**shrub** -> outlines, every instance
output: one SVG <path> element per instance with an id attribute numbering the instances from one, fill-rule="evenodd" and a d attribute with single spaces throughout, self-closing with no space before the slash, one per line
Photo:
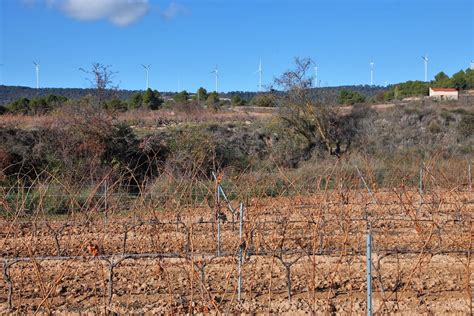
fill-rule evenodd
<path id="1" fill-rule="evenodd" d="M 141 107 L 142 106 L 143 94 L 138 92 L 133 94 L 132 95 L 129 99 L 128 104 L 129 102 L 129 108 L 132 109 L 136 109 Z"/>
<path id="2" fill-rule="evenodd" d="M 365 102 L 365 97 L 359 93 L 354 91 L 348 90 L 342 90 L 340 93 L 338 101 L 340 104 L 351 105 L 358 103 L 362 103 Z"/>
<path id="3" fill-rule="evenodd" d="M 178 93 L 173 96 L 173 100 L 178 103 L 182 103 L 187 102 L 189 98 L 189 94 L 188 93 L 186 90 L 184 90 Z"/>
<path id="4" fill-rule="evenodd" d="M 142 105 L 146 107 L 151 110 L 156 110 L 163 104 L 163 100 L 160 93 L 156 90 L 153 90 L 149 88 L 143 93 L 142 101 Z"/>
<path id="5" fill-rule="evenodd" d="M 219 96 L 217 92 L 213 92 L 209 94 L 208 95 L 206 102 L 208 106 L 208 107 L 216 109 L 218 109 L 219 105 Z"/>
<path id="6" fill-rule="evenodd" d="M 241 96 L 236 95 L 232 97 L 231 102 L 233 106 L 242 106 L 246 104 L 245 100 L 240 97 Z"/>
<path id="7" fill-rule="evenodd" d="M 169 146 L 170 150 L 170 156 L 167 162 L 167 168 L 174 173 L 185 178 L 193 178 L 197 176 L 209 176 L 211 171 L 216 170 L 215 159 L 215 144 L 212 137 L 205 129 L 198 127 L 192 127 L 190 128 L 178 129 L 174 131 L 174 135 L 171 137 Z"/>
<path id="8" fill-rule="evenodd" d="M 156 110 L 161 107 L 164 101 L 159 91 L 148 88 L 145 92 L 141 93 L 139 92 L 135 93 L 128 99 L 129 109 L 148 108 L 146 109 Z"/>
<path id="9" fill-rule="evenodd" d="M 127 111 L 128 107 L 127 103 L 118 99 L 113 99 L 105 104 L 105 108 L 109 110 L 121 112 L 123 112 Z"/>
<path id="10" fill-rule="evenodd" d="M 458 124 L 457 129 L 461 137 L 465 138 L 472 137 L 474 134 L 474 114 L 468 114 L 470 115 L 465 115 L 463 116 Z"/>
<path id="11" fill-rule="evenodd" d="M 13 102 L 8 105 L 7 106 L 8 111 L 15 114 L 26 114 L 28 113 L 30 109 L 29 106 L 30 100 L 26 98 L 21 98 Z"/>
<path id="12" fill-rule="evenodd" d="M 271 107 L 275 106 L 275 98 L 270 94 L 259 94 L 253 98 L 251 102 L 252 105 L 260 107 Z"/>
<path id="13" fill-rule="evenodd" d="M 201 87 L 197 90 L 197 91 L 194 97 L 194 99 L 198 101 L 207 100 L 208 94 L 207 90 L 205 88 Z"/>
<path id="14" fill-rule="evenodd" d="M 428 126 L 428 129 L 430 133 L 437 134 L 441 132 L 442 130 L 441 126 L 439 124 L 436 120 L 434 120 L 430 122 Z"/>
<path id="15" fill-rule="evenodd" d="M 15 114 L 46 114 L 57 108 L 68 100 L 67 98 L 50 94 L 45 97 L 41 97 L 30 100 L 26 98 L 21 98 L 7 105 L 8 111 Z"/>
<path id="16" fill-rule="evenodd" d="M 401 83 L 391 86 L 391 89 L 385 93 L 385 100 L 402 99 L 406 97 L 417 96 L 427 96 L 429 92 L 429 84 L 425 82 L 419 81 L 406 81 L 408 82 Z"/>

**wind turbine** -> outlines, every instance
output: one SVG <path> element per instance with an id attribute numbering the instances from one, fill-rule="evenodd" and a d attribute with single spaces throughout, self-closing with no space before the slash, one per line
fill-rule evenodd
<path id="1" fill-rule="evenodd" d="M 425 56 L 420 57 L 424 60 L 424 70 L 425 68 L 424 81 L 427 82 L 428 80 L 428 60 L 429 62 L 428 56 L 426 53 Z"/>
<path id="2" fill-rule="evenodd" d="M 146 73 L 146 88 L 148 91 L 149 87 L 149 72 L 151 65 L 151 64 L 146 65 L 142 64 L 142 67 L 145 69 Z"/>
<path id="3" fill-rule="evenodd" d="M 374 62 L 370 62 L 370 86 L 373 86 L 374 70 Z"/>
<path id="4" fill-rule="evenodd" d="M 259 74 L 259 78 L 258 91 L 261 92 L 262 90 L 262 72 L 263 74 L 262 63 L 260 59 L 259 66 L 259 67 L 256 72 L 257 73 Z"/>
<path id="5" fill-rule="evenodd" d="M 473 59 L 470 63 L 470 69 L 473 70 L 474 70 L 474 61 Z"/>
<path id="6" fill-rule="evenodd" d="M 316 88 L 318 85 L 318 67 L 316 66 L 314 67 L 315 73 L 315 78 L 314 83 Z"/>
<path id="7" fill-rule="evenodd" d="M 210 73 L 214 73 L 215 75 L 215 92 L 218 93 L 218 80 L 219 74 L 218 67 L 216 64 L 215 70 L 214 70 Z"/>
<path id="8" fill-rule="evenodd" d="M 40 66 L 39 62 L 33 62 L 34 66 L 35 64 L 36 76 L 36 89 L 39 89 L 39 70 Z"/>

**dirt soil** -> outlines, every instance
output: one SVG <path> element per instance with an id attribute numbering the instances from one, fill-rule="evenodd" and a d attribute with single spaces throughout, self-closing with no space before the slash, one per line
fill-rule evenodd
<path id="1" fill-rule="evenodd" d="M 7 268 L 0 278 L 0 312 L 41 313 L 141 313 L 280 313 L 297 314 L 314 313 L 359 314 L 366 313 L 366 236 L 368 226 L 373 235 L 372 278 L 374 295 L 372 311 L 393 314 L 471 314 L 473 309 L 474 263 L 472 259 L 474 231 L 473 220 L 474 200 L 471 192 L 437 192 L 421 196 L 415 192 L 379 192 L 373 197 L 359 190 L 342 194 L 334 193 L 300 197 L 257 199 L 248 202 L 245 208 L 242 243 L 239 238 L 238 217 L 221 205 L 221 210 L 228 219 L 220 225 L 220 256 L 217 256 L 217 226 L 215 210 L 206 206 L 174 212 L 167 212 L 151 215 L 103 218 L 38 221 L 4 220 L 0 222 L 0 254 Z M 242 296 L 239 303 L 237 295 L 238 250 L 243 249 L 242 282 Z"/>

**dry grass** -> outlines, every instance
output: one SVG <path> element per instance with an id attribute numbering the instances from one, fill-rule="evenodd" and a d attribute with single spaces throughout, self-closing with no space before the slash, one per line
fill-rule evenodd
<path id="1" fill-rule="evenodd" d="M 110 113 L 115 120 L 120 122 L 124 122 L 131 125 L 135 128 L 141 128 L 156 129 L 186 123 L 195 123 L 193 124 L 206 123 L 241 122 L 252 122 L 259 120 L 267 119 L 273 117 L 271 112 L 262 112 L 255 108 L 222 109 L 218 111 L 207 109 L 199 109 L 192 106 L 186 107 L 178 107 L 174 109 L 163 109 L 155 111 L 143 110 L 136 110 L 124 112 Z M 11 114 L 0 115 L 0 127 L 7 128 L 15 128 L 28 130 L 51 126 L 55 122 L 61 117 L 61 112 L 44 115 L 37 115 L 39 116 Z"/>
<path id="2" fill-rule="evenodd" d="M 0 115 L 0 127 L 6 128 L 10 128 L 27 129 L 27 130 L 40 128 L 41 127 L 49 126 L 55 121 L 55 117 L 52 115 L 45 115 L 37 116 L 27 115 L 9 114 Z"/>

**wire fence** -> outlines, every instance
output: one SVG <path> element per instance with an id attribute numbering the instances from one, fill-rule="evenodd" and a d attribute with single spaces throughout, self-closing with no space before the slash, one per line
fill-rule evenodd
<path id="1" fill-rule="evenodd" d="M 309 312 L 404 313 L 439 311 L 443 303 L 449 307 L 448 312 L 473 313 L 473 221 L 474 201 L 469 190 L 462 190 L 433 194 L 421 185 L 417 193 L 405 192 L 387 199 L 381 197 L 389 192 L 371 190 L 364 180 L 368 194 L 355 193 L 350 200 L 343 197 L 336 202 L 333 196 L 311 201 L 277 203 L 268 201 L 237 202 L 218 184 L 214 193 L 216 201 L 198 210 L 185 208 L 177 212 L 161 213 L 153 218 L 130 217 L 126 218 L 101 216 L 60 220 L 7 220 L 0 222 L 1 251 L 3 263 L 3 279 L 0 285 L 0 303 L 4 302 L 8 311 L 51 311 L 66 305 L 86 307 L 88 300 L 90 310 L 102 309 L 115 312 L 134 310 L 123 301 L 129 298 L 136 299 L 136 306 L 150 305 L 150 300 L 158 303 L 141 311 L 186 313 L 203 312 L 293 312 L 301 309 Z M 114 193 L 106 190 L 98 193 L 103 209 L 107 210 L 107 199 L 113 199 Z M 76 296 L 84 294 L 87 298 L 78 303 Z M 359 296 L 365 291 L 367 298 Z"/>
<path id="2" fill-rule="evenodd" d="M 52 224 L 48 226 L 36 225 L 36 232 L 31 229 L 33 222 L 21 229 L 41 237 L 35 242 L 30 236 L 22 236 L 26 240 L 31 240 L 24 254 L 39 251 L 37 255 L 23 257 L 21 252 L 4 256 L 4 278 L 7 290 L 7 304 L 10 309 L 14 308 L 14 293 L 22 293 L 22 287 L 29 288 L 22 279 L 18 279 L 18 272 L 26 268 L 20 264 L 34 266 L 49 261 L 61 266 L 58 262 L 79 263 L 100 262 L 105 275 L 104 305 L 114 309 L 114 293 L 127 293 L 125 284 L 115 271 L 123 264 L 131 260 L 140 268 L 145 260 L 151 260 L 173 272 L 192 262 L 197 274 L 195 282 L 203 283 L 204 287 L 214 286 L 214 282 L 207 281 L 206 269 L 212 270 L 211 266 L 227 271 L 235 265 L 234 275 L 228 282 L 242 285 L 236 288 L 230 285 L 225 291 L 211 294 L 215 296 L 225 293 L 239 297 L 234 303 L 250 300 L 249 293 L 257 291 L 260 282 L 254 280 L 251 266 L 269 265 L 273 257 L 282 267 L 281 273 L 290 275 L 284 283 L 277 275 L 273 282 L 283 283 L 274 288 L 275 296 L 284 285 L 288 301 L 309 291 L 309 287 L 294 286 L 302 276 L 301 265 L 308 265 L 317 258 L 338 258 L 341 266 L 350 267 L 345 262 L 362 262 L 367 253 L 364 242 L 367 232 L 365 228 L 366 222 L 359 218 L 341 220 L 349 226 L 337 228 L 327 222 L 334 222 L 335 218 L 328 217 L 326 221 L 298 220 L 237 221 L 222 223 L 218 234 L 216 221 L 186 223 L 178 221 L 169 222 L 147 221 L 126 222 L 119 225 L 111 222 L 104 232 L 84 229 L 80 224 L 81 230 L 73 234 Z M 394 287 L 390 287 L 391 277 L 376 270 L 386 267 L 383 263 L 391 258 L 399 258 L 401 283 L 406 284 L 408 270 L 401 268 L 409 262 L 413 264 L 423 259 L 427 261 L 419 265 L 412 274 L 420 274 L 436 267 L 441 270 L 434 258 L 453 257 L 460 263 L 457 269 L 464 273 L 466 278 L 470 278 L 472 243 L 469 239 L 472 229 L 467 222 L 448 221 L 444 227 L 438 227 L 440 222 L 433 219 L 420 221 L 426 230 L 431 227 L 430 231 L 418 233 L 412 231 L 416 222 L 411 222 L 408 231 L 398 225 L 392 229 L 373 225 L 371 232 L 375 262 L 369 258 L 371 265 L 378 265 L 370 279 L 378 284 L 370 296 L 378 298 L 375 307 L 380 311 L 396 311 L 382 305 L 401 304 L 404 300 L 383 298 L 382 294 L 393 293 Z M 103 238 L 98 255 L 90 255 L 85 248 L 90 244 L 87 240 L 87 235 L 97 236 L 96 242 Z M 461 281 L 457 289 L 460 296 L 465 296 L 465 311 L 469 311 L 469 293 L 471 286 L 462 287 Z M 320 263 L 319 273 L 330 275 L 335 272 L 334 268 Z M 185 297 L 190 295 L 184 283 L 182 288 L 173 286 L 171 290 Z M 381 222 L 385 225 L 392 223 L 407 223 L 406 219 L 386 219 Z M 362 287 L 359 276 L 348 277 L 347 282 Z M 403 293 L 412 299 L 411 287 L 399 290 L 398 296 Z M 428 296 L 437 287 L 426 287 L 422 296 Z M 55 289 L 63 283 L 75 287 L 66 281 L 51 284 Z M 67 228 L 75 228 L 72 223 L 61 223 Z M 157 292 L 167 296 L 169 288 Z M 315 292 L 331 292 L 328 287 Z M 144 242 L 146 238 L 151 238 L 148 248 Z M 49 297 L 62 296 L 53 291 Z M 48 251 L 52 252 L 50 256 L 40 256 Z M 17 268 L 15 280 L 11 272 Z M 17 239 L 14 232 L 8 239 Z M 166 238 L 157 238 L 154 244 L 152 238 L 161 236 Z M 386 263 L 390 270 L 394 264 Z M 181 306 L 185 310 L 189 311 L 189 307 Z M 36 293 L 37 298 L 43 298 L 40 294 Z M 21 294 L 16 298 L 21 302 Z M 226 258 L 232 261 L 221 262 Z"/>

